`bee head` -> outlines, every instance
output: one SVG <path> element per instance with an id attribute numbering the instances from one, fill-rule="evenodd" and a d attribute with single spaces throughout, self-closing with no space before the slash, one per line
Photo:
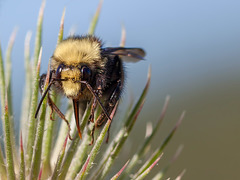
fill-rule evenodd
<path id="1" fill-rule="evenodd" d="M 85 85 L 81 85 L 80 81 L 87 81 L 90 85 L 94 86 L 95 84 L 94 79 L 94 75 L 98 73 L 100 68 L 102 70 L 105 66 L 106 62 L 102 60 L 101 51 L 101 43 L 98 39 L 93 36 L 82 36 L 80 37 L 70 37 L 64 40 L 58 44 L 55 50 L 51 59 L 51 69 L 56 79 L 61 79 L 58 86 L 68 98 L 78 99 L 80 94 L 84 94 Z"/>
<path id="2" fill-rule="evenodd" d="M 90 68 L 87 65 L 69 66 L 62 64 L 60 64 L 55 72 L 55 79 L 61 79 L 61 86 L 63 90 L 67 97 L 75 97 L 79 95 L 84 89 L 80 82 L 81 81 L 85 81 L 90 82 L 92 78 L 92 72 Z"/>

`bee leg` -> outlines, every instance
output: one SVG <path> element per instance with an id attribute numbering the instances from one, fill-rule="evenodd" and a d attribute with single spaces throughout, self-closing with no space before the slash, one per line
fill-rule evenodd
<path id="1" fill-rule="evenodd" d="M 51 103 L 49 99 L 48 98 L 48 103 L 51 110 L 50 115 L 50 120 L 55 121 L 54 117 L 53 119 L 53 115 L 54 109 L 53 108 L 52 101 Z"/>
<path id="2" fill-rule="evenodd" d="M 104 113 L 101 113 L 97 120 L 96 120 L 95 124 L 94 129 L 97 127 L 99 127 L 107 120 Z M 108 143 L 109 138 L 110 134 L 110 130 L 112 122 L 111 120 L 111 122 L 108 129 L 107 134 L 106 143 Z"/>
<path id="3" fill-rule="evenodd" d="M 117 82 L 117 85 L 112 94 L 110 98 L 109 99 L 109 107 L 111 107 L 111 110 L 113 108 L 119 99 L 122 87 L 122 84 L 120 78 Z"/>
<path id="4" fill-rule="evenodd" d="M 101 113 L 95 123 L 96 128 L 97 127 L 100 127 L 103 123 L 104 122 L 106 121 L 105 114 L 103 113 Z"/>
<path id="5" fill-rule="evenodd" d="M 94 142 L 94 135 L 95 129 L 95 125 L 94 125 L 92 130 L 91 131 L 90 136 L 91 134 L 92 140 L 91 138 L 91 143 L 88 145 L 92 145 Z"/>
<path id="6" fill-rule="evenodd" d="M 89 118 L 90 122 L 92 122 L 93 124 L 94 120 L 94 112 L 96 108 L 97 102 L 97 100 L 94 96 L 93 101 L 91 108 L 91 113 Z"/>
<path id="7" fill-rule="evenodd" d="M 52 118 L 53 111 L 55 111 L 58 115 L 59 117 L 65 121 L 67 125 L 69 130 L 68 135 L 70 140 L 72 140 L 72 138 L 70 134 L 71 129 L 70 126 L 69 122 L 65 117 L 64 115 L 55 104 L 52 100 L 49 94 L 48 95 L 47 97 L 48 103 L 51 109 L 50 118 L 51 120 L 55 120 Z"/>
<path id="8" fill-rule="evenodd" d="M 105 142 L 108 143 L 110 135 L 110 131 L 111 125 L 113 123 L 110 123 L 107 133 L 107 137 Z"/>
<path id="9" fill-rule="evenodd" d="M 118 79 L 117 84 L 115 88 L 111 94 L 108 100 L 106 101 L 108 102 L 105 107 L 108 113 L 112 113 L 111 112 L 118 101 L 119 99 L 122 87 L 121 84 L 121 80 L 119 80 Z M 102 115 L 97 121 L 96 120 L 97 126 L 101 126 L 103 123 L 104 121 L 105 123 L 106 119 L 103 113 Z"/>
<path id="10" fill-rule="evenodd" d="M 109 103 L 105 107 L 107 111 L 107 112 L 111 113 L 111 110 L 112 112 L 119 99 L 121 85 L 121 81 L 119 80 L 117 87 L 115 88 L 112 94 L 109 99 Z M 99 116 L 95 122 L 95 127 L 94 125 L 92 132 L 91 130 L 92 140 L 91 144 L 93 144 L 94 138 L 94 131 L 96 127 L 100 127 L 107 119 L 104 113 L 102 112 Z M 110 135 L 110 130 L 112 122 L 111 120 L 111 122 L 108 129 L 107 134 L 106 143 L 108 143 Z"/>
<path id="11" fill-rule="evenodd" d="M 101 113 L 94 124 L 93 128 L 92 129 L 90 134 L 92 138 L 91 141 L 92 142 L 88 145 L 92 145 L 94 142 L 94 134 L 96 127 L 97 127 L 101 126 L 98 124 L 99 120 L 104 118 L 105 114 L 103 113 Z M 100 122 L 102 123 L 105 121 Z"/>
<path id="12" fill-rule="evenodd" d="M 117 82 L 117 85 L 110 97 L 109 100 L 109 104 L 108 102 L 107 108 L 108 112 L 111 112 L 118 101 L 119 99 L 122 87 L 122 84 L 120 78 Z M 112 122 L 112 120 L 109 126 L 107 134 L 106 142 L 107 144 L 110 136 L 110 130 Z M 98 122 L 98 125 L 101 125 L 105 120 L 104 116 L 100 122 Z"/>

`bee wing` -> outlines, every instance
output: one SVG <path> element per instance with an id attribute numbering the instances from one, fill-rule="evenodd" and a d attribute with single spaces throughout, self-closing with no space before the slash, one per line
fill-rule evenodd
<path id="1" fill-rule="evenodd" d="M 145 55 L 145 51 L 143 49 L 139 48 L 132 48 L 116 47 L 109 47 L 102 49 L 102 54 L 105 55 L 119 55 L 122 60 L 126 62 L 138 62 L 139 60 L 143 60 Z"/>

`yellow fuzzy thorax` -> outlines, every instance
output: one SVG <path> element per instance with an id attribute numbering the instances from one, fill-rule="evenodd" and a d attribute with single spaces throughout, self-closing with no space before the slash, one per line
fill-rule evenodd
<path id="1" fill-rule="evenodd" d="M 80 63 L 86 63 L 90 64 L 93 63 L 101 58 L 100 50 L 101 46 L 101 44 L 97 41 L 91 40 L 93 39 L 86 38 L 78 39 L 70 38 L 68 39 L 63 41 L 57 46 L 53 55 L 54 60 L 58 62 L 52 62 L 53 64 L 51 65 L 55 65 L 54 63 L 58 64 L 60 62 L 65 64 L 66 65 L 70 66 L 75 66 L 79 64 Z"/>

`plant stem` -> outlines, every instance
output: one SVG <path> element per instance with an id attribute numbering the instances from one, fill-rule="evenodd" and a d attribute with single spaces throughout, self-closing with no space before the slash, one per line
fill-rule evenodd
<path id="1" fill-rule="evenodd" d="M 6 160 L 7 178 L 10 180 L 15 180 L 15 173 L 14 168 L 13 155 L 12 148 L 11 137 L 10 132 L 11 134 L 10 127 L 11 125 L 9 119 L 9 115 L 8 106 L 7 97 L 5 102 L 4 125 L 4 135 L 5 144 Z"/>

